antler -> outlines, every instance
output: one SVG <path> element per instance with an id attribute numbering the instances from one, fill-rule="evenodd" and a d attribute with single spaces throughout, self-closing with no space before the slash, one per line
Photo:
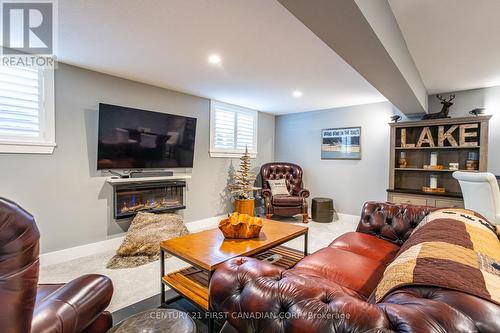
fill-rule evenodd
<path id="1" fill-rule="evenodd" d="M 447 103 L 452 101 L 455 97 L 455 94 L 452 94 L 450 95 L 448 101 L 445 97 L 444 99 L 443 96 L 439 94 L 437 94 L 436 97 L 443 102 L 447 102 Z"/>

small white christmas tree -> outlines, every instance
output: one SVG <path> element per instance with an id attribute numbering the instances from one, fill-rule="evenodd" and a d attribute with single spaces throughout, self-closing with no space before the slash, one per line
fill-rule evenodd
<path id="1" fill-rule="evenodd" d="M 252 186 L 256 178 L 255 173 L 251 171 L 251 161 L 247 146 L 245 152 L 240 159 L 240 170 L 236 171 L 234 177 L 235 181 L 234 184 L 230 184 L 228 187 L 230 191 L 235 197 L 237 199 L 248 199 L 252 197 L 253 191 L 259 189 L 259 188 Z"/>

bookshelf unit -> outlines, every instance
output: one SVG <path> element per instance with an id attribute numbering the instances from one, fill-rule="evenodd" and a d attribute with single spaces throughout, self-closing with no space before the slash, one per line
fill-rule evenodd
<path id="1" fill-rule="evenodd" d="M 466 165 L 470 152 L 477 156 L 477 169 L 470 172 L 487 171 L 488 139 L 488 123 L 491 116 L 480 116 L 476 117 L 451 118 L 390 123 L 391 130 L 390 145 L 390 158 L 388 198 L 389 202 L 432 206 L 441 208 L 448 207 L 463 207 L 463 201 L 459 183 L 452 176 L 454 170 L 449 170 L 449 163 L 459 163 L 459 170 L 466 170 Z M 422 191 L 424 186 L 429 187 L 431 175 L 437 179 L 438 187 L 444 188 L 445 193 L 430 193 Z M 430 165 L 431 153 L 437 153 L 437 165 L 443 165 L 443 169 L 426 169 L 423 165 Z M 401 167 L 399 162 L 402 151 L 406 154 L 407 167 Z"/>

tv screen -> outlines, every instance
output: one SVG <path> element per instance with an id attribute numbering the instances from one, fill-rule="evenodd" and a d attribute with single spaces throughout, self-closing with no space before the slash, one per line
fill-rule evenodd
<path id="1" fill-rule="evenodd" d="M 136 169 L 159 168 L 184 168 L 193 167 L 194 150 L 196 127 L 196 118 L 187 117 L 169 114 L 100 103 L 99 109 L 98 149 L 97 169 Z"/>

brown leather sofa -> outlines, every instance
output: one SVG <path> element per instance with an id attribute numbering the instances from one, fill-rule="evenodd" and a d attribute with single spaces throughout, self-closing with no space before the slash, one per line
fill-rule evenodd
<path id="1" fill-rule="evenodd" d="M 296 164 L 283 162 L 268 163 L 263 165 L 260 172 L 262 180 L 262 195 L 265 201 L 266 217 L 271 219 L 272 215 L 289 216 L 300 214 L 303 216 L 303 222 L 308 223 L 308 210 L 307 199 L 310 194 L 308 190 L 304 189 L 302 180 L 303 174 L 302 168 Z M 269 186 L 268 180 L 275 180 L 277 179 L 285 179 L 287 184 L 288 189 L 291 195 L 289 196 L 273 196 Z"/>
<path id="2" fill-rule="evenodd" d="M 99 275 L 86 275 L 78 278 L 66 284 L 38 284 L 39 264 L 39 232 L 32 216 L 13 202 L 0 198 L 0 333 L 102 333 L 107 331 L 112 325 L 111 313 L 104 311 L 110 302 L 113 291 L 112 283 L 107 277 Z"/>
<path id="3" fill-rule="evenodd" d="M 337 238 L 328 246 L 306 257 L 287 271 L 258 260 L 244 257 L 228 261 L 215 272 L 210 283 L 210 302 L 214 310 L 228 313 L 224 332 L 333 332 L 337 333 L 348 332 L 463 333 L 478 332 L 487 333 L 500 332 L 500 306 L 474 296 L 457 291 L 427 286 L 411 286 L 397 289 L 384 298 L 383 302 L 375 303 L 371 295 L 387 266 L 392 260 L 413 229 L 432 209 L 428 207 L 369 202 L 364 205 L 357 231 L 347 233 Z"/>

